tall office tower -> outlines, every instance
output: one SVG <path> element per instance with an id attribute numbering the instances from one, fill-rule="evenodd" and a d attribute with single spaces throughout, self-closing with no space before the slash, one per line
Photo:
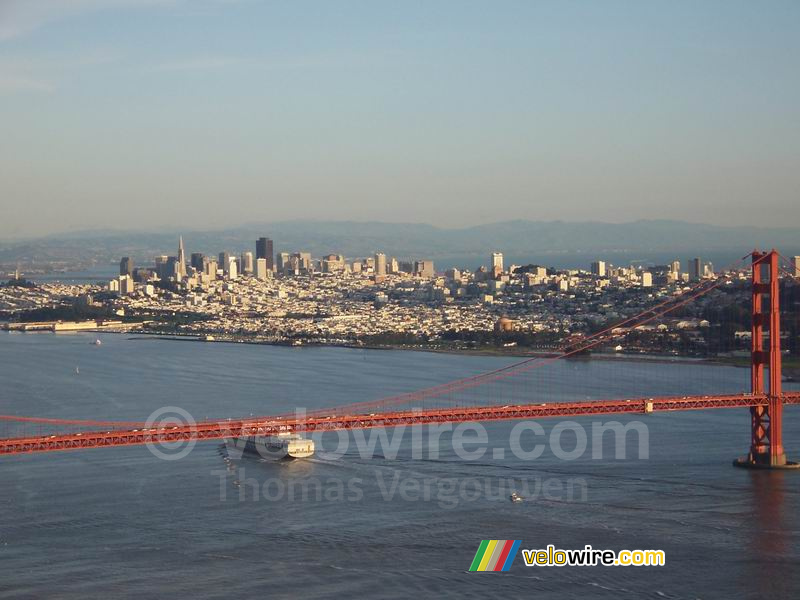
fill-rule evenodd
<path id="1" fill-rule="evenodd" d="M 217 278 L 218 262 L 215 260 L 209 260 L 211 259 L 205 261 L 204 266 L 203 273 L 207 276 L 212 280 Z"/>
<path id="2" fill-rule="evenodd" d="M 119 293 L 122 295 L 133 294 L 135 287 L 133 279 L 128 275 L 121 275 L 118 280 L 119 281 L 118 285 Z"/>
<path id="3" fill-rule="evenodd" d="M 641 283 L 642 287 L 652 287 L 653 283 L 653 278 L 652 273 L 645 271 L 641 275 Z"/>
<path id="4" fill-rule="evenodd" d="M 259 280 L 264 280 L 268 279 L 272 272 L 267 269 L 267 262 L 266 258 L 257 258 L 255 262 L 255 277 Z"/>
<path id="5" fill-rule="evenodd" d="M 295 253 L 290 255 L 288 265 L 286 272 L 297 276 L 300 272 L 300 260 L 299 253 Z"/>
<path id="6" fill-rule="evenodd" d="M 389 264 L 388 269 L 389 273 L 396 274 L 400 272 L 399 265 L 398 261 L 396 257 L 392 257 Z"/>
<path id="7" fill-rule="evenodd" d="M 273 242 L 270 238 L 262 237 L 257 240 L 256 245 L 256 259 L 263 258 L 267 260 L 267 269 L 271 271 L 274 270 L 274 259 Z"/>
<path id="8" fill-rule="evenodd" d="M 289 260 L 290 256 L 288 252 L 281 252 L 277 254 L 277 270 L 282 273 L 286 272 L 289 267 Z"/>
<path id="9" fill-rule="evenodd" d="M 413 274 L 415 273 L 415 263 L 411 261 L 401 261 L 398 265 L 398 272 Z"/>
<path id="10" fill-rule="evenodd" d="M 493 252 L 491 256 L 491 263 L 490 270 L 495 273 L 497 269 L 502 273 L 504 269 L 503 258 L 503 254 L 500 252 Z"/>
<path id="11" fill-rule="evenodd" d="M 678 260 L 676 260 L 671 263 L 671 271 L 676 274 L 680 274 L 681 270 L 681 262 Z"/>
<path id="12" fill-rule="evenodd" d="M 714 274 L 714 268 L 713 263 L 709 262 L 703 266 L 703 272 L 705 277 L 712 277 Z"/>
<path id="13" fill-rule="evenodd" d="M 429 260 L 421 260 L 419 261 L 415 261 L 414 266 L 414 274 L 421 277 L 427 278 L 431 278 L 435 275 L 433 261 Z"/>
<path id="14" fill-rule="evenodd" d="M 387 273 L 387 266 L 386 255 L 383 253 L 376 253 L 374 259 L 374 272 L 376 276 L 385 276 Z"/>
<path id="15" fill-rule="evenodd" d="M 179 280 L 184 278 L 186 275 L 186 263 L 184 247 L 183 243 L 182 236 L 180 236 L 179 241 L 179 245 L 177 259 L 177 263 L 175 271 L 175 275 Z"/>
<path id="16" fill-rule="evenodd" d="M 791 260 L 791 263 L 793 267 L 794 271 L 794 276 L 800 278 L 800 256 L 793 256 Z"/>
<path id="17" fill-rule="evenodd" d="M 205 259 L 204 255 L 201 253 L 192 253 L 190 260 L 191 267 L 197 271 L 198 273 L 202 273 L 204 269 Z"/>
<path id="18" fill-rule="evenodd" d="M 230 255 L 228 258 L 227 268 L 225 270 L 225 274 L 227 278 L 232 280 L 238 278 L 238 267 L 236 257 Z"/>
<path id="19" fill-rule="evenodd" d="M 296 262 L 293 263 L 294 270 L 297 270 L 309 272 L 312 270 L 312 262 L 311 253 L 307 252 L 297 252 L 292 255 L 292 257 Z"/>
<path id="20" fill-rule="evenodd" d="M 253 257 L 253 253 L 248 251 L 242 253 L 241 258 L 241 262 L 242 272 L 249 275 L 253 274 L 254 270 Z"/>
<path id="21" fill-rule="evenodd" d="M 229 252 L 220 252 L 218 256 L 218 268 L 222 268 L 225 275 L 229 274 L 228 273 L 228 268 L 230 261 L 231 256 Z"/>
<path id="22" fill-rule="evenodd" d="M 120 268 L 119 275 L 133 275 L 134 265 L 133 260 L 129 257 L 123 257 L 120 262 Z"/>
<path id="23" fill-rule="evenodd" d="M 169 257 L 166 255 L 160 255 L 155 257 L 155 268 L 158 278 L 164 280 L 168 278 L 170 274 L 167 272 L 167 268 Z"/>
<path id="24" fill-rule="evenodd" d="M 689 275 L 690 281 L 699 281 L 703 276 L 703 265 L 700 257 L 690 259 L 689 264 Z"/>
<path id="25" fill-rule="evenodd" d="M 602 277 L 606 277 L 606 263 L 603 261 L 596 261 L 591 263 L 591 274 L 597 276 Z"/>
<path id="26" fill-rule="evenodd" d="M 179 279 L 178 270 L 179 269 L 178 264 L 179 266 L 178 258 L 175 256 L 169 256 L 164 270 L 166 279 Z"/>

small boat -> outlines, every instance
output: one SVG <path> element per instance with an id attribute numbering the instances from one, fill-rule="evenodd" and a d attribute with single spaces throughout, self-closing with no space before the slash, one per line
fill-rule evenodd
<path id="1" fill-rule="evenodd" d="M 513 503 L 523 502 L 523 498 L 517 493 L 513 491 L 510 495 L 510 501 Z"/>
<path id="2" fill-rule="evenodd" d="M 78 366 L 76 366 L 75 371 L 76 374 L 80 374 L 80 371 Z"/>
<path id="3" fill-rule="evenodd" d="M 94 344 L 94 345 L 98 346 L 102 345 L 102 341 L 99 339 L 95 339 Z"/>

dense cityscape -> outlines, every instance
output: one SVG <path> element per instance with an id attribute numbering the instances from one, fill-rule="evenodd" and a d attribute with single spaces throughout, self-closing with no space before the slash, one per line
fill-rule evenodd
<path id="1" fill-rule="evenodd" d="M 316 258 L 307 252 L 275 252 L 271 238 L 258 238 L 254 250 L 235 255 L 225 251 L 214 257 L 186 251 L 181 237 L 175 256 L 157 255 L 151 265 L 137 266 L 131 257 L 121 257 L 118 277 L 105 284 L 30 284 L 18 273 L 0 291 L 0 310 L 8 320 L 4 328 L 22 330 L 51 329 L 55 331 L 94 328 L 190 336 L 209 341 L 242 341 L 284 344 L 320 344 L 386 346 L 456 350 L 474 349 L 513 352 L 548 350 L 580 340 L 582 336 L 619 321 L 660 300 L 683 293 L 699 282 L 719 278 L 712 264 L 693 257 L 684 270 L 679 259 L 667 265 L 618 267 L 597 259 L 584 269 L 559 270 L 537 265 L 505 265 L 502 252 L 487 253 L 487 264 L 472 270 L 451 268 L 439 274 L 430 259 L 400 260 L 379 252 L 367 258 L 347 259 L 338 253 Z M 610 351 L 705 355 L 744 349 L 749 333 L 746 327 L 748 315 L 735 310 L 734 297 L 750 276 L 746 270 L 726 274 L 729 280 L 688 311 L 670 314 L 632 331 L 620 326 Z M 795 268 L 800 274 L 800 257 L 794 257 Z"/>

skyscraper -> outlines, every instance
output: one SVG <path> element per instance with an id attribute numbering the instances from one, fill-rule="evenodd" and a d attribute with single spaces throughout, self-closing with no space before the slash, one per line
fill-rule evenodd
<path id="1" fill-rule="evenodd" d="M 375 256 L 374 268 L 374 272 L 376 276 L 385 276 L 387 273 L 387 268 L 386 255 L 382 253 L 376 253 Z"/>
<path id="2" fill-rule="evenodd" d="M 119 275 L 126 275 L 130 276 L 133 275 L 134 265 L 133 260 L 129 257 L 123 257 L 120 262 L 120 268 Z"/>
<path id="3" fill-rule="evenodd" d="M 273 242 L 270 238 L 262 237 L 256 241 L 256 259 L 262 258 L 266 259 L 267 269 L 271 271 L 274 269 L 274 259 Z"/>
<path id="4" fill-rule="evenodd" d="M 242 253 L 241 258 L 241 269 L 244 274 L 251 274 L 254 272 L 253 253 L 248 251 Z"/>
<path id="5" fill-rule="evenodd" d="M 490 271 L 494 272 L 499 269 L 500 272 L 502 273 L 504 269 L 503 258 L 503 254 L 500 252 L 493 252 L 491 256 L 491 260 Z"/>
<path id="6" fill-rule="evenodd" d="M 204 269 L 205 259 L 204 255 L 201 253 L 191 253 L 190 264 L 198 273 L 202 273 Z"/>
<path id="7" fill-rule="evenodd" d="M 175 275 L 179 280 L 184 278 L 186 275 L 186 263 L 184 247 L 183 243 L 182 236 L 180 236 L 179 241 L 179 245 L 177 258 L 177 262 L 175 270 Z"/>
<path id="8" fill-rule="evenodd" d="M 792 265 L 794 270 L 794 276 L 800 278 L 800 256 L 793 256 L 791 260 Z"/>
<path id="9" fill-rule="evenodd" d="M 122 295 L 127 295 L 133 293 L 135 289 L 135 285 L 133 279 L 128 275 L 121 275 L 118 281 L 119 293 Z"/>
<path id="10" fill-rule="evenodd" d="M 228 276 L 229 272 L 229 267 L 231 256 L 229 252 L 220 252 L 218 256 L 218 267 L 223 269 L 224 275 Z"/>
<path id="11" fill-rule="evenodd" d="M 258 258 L 255 262 L 255 275 L 257 279 L 262 280 L 266 280 L 271 275 L 271 271 L 268 271 L 267 266 L 267 262 L 265 258 Z"/>
<path id="12" fill-rule="evenodd" d="M 228 256 L 228 262 L 225 269 L 225 274 L 227 278 L 232 280 L 237 279 L 238 275 L 238 266 L 237 262 L 236 257 L 232 256 Z"/>
<path id="13" fill-rule="evenodd" d="M 699 281 L 703 276 L 703 265 L 700 257 L 690 259 L 689 264 L 689 273 L 690 281 Z"/>
<path id="14" fill-rule="evenodd" d="M 596 261 L 591 263 L 591 273 L 596 276 L 602 277 L 606 277 L 606 263 L 603 261 Z"/>
<path id="15" fill-rule="evenodd" d="M 312 268 L 312 262 L 311 253 L 307 252 L 296 252 L 291 255 L 290 260 L 292 268 L 295 272 L 302 271 L 311 272 Z"/>
<path id="16" fill-rule="evenodd" d="M 159 279 L 164 280 L 168 279 L 171 275 L 168 269 L 168 265 L 169 257 L 166 255 L 160 255 L 155 257 L 155 269 Z"/>
<path id="17" fill-rule="evenodd" d="M 289 268 L 289 256 L 290 256 L 288 252 L 280 252 L 277 257 L 278 260 L 277 265 L 278 270 L 282 273 L 286 273 Z"/>
<path id="18" fill-rule="evenodd" d="M 429 260 L 414 261 L 414 274 L 421 277 L 428 278 L 432 278 L 435 274 L 433 261 Z"/>

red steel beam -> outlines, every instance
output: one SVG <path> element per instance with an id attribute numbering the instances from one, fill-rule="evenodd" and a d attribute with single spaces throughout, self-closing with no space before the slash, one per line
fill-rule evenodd
<path id="1" fill-rule="evenodd" d="M 383 413 L 316 416 L 303 419 L 286 419 L 278 417 L 262 417 L 221 421 L 205 421 L 189 426 L 178 426 L 170 428 L 86 432 L 62 435 L 0 439 L 0 454 L 15 454 L 119 446 L 141 445 L 151 443 L 220 439 L 249 435 L 268 435 L 284 433 L 347 430 L 430 424 L 571 417 L 613 414 L 639 414 L 649 412 L 659 412 L 764 406 L 770 401 L 766 395 L 738 394 L 732 395 L 670 397 L 607 400 L 569 403 L 543 403 L 520 405 L 466 407 L 422 410 L 408 410 Z M 787 404 L 800 404 L 800 391 L 783 394 L 783 402 Z"/>

